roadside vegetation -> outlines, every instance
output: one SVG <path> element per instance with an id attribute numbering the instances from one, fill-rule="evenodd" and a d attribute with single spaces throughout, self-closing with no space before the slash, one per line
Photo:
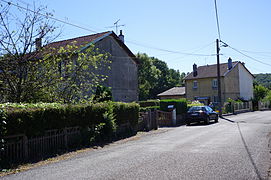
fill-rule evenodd
<path id="1" fill-rule="evenodd" d="M 186 75 L 185 73 L 181 73 L 177 70 L 171 69 L 168 66 L 165 62 L 154 57 L 149 57 L 147 54 L 143 53 L 139 53 L 136 55 L 139 61 L 138 73 L 139 79 L 139 100 L 142 101 L 150 99 L 156 99 L 158 94 L 171 88 L 177 86 L 184 86 L 184 78 Z"/>

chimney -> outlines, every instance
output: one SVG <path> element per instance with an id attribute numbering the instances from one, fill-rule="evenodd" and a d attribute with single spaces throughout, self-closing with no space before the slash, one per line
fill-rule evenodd
<path id="1" fill-rule="evenodd" d="M 122 30 L 120 30 L 120 35 L 119 36 L 120 40 L 124 43 L 124 35 L 122 34 Z"/>
<path id="2" fill-rule="evenodd" d="M 197 72 L 197 66 L 194 62 L 193 69 L 193 77 L 196 77 L 198 73 Z"/>
<path id="3" fill-rule="evenodd" d="M 42 45 L 42 38 L 36 38 L 35 41 L 36 50 L 37 50 L 41 49 Z"/>
<path id="4" fill-rule="evenodd" d="M 228 63 L 228 70 L 230 70 L 232 68 L 233 64 L 232 65 L 232 60 L 229 56 Z"/>

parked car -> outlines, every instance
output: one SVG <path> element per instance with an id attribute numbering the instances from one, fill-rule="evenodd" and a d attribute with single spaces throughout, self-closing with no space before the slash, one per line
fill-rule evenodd
<path id="1" fill-rule="evenodd" d="M 194 106 L 190 108 L 189 109 L 186 115 L 186 124 L 189 125 L 194 122 L 199 122 L 204 121 L 206 125 L 210 123 L 210 120 L 215 120 L 213 121 L 218 122 L 218 113 L 213 110 L 213 109 L 208 106 Z"/>

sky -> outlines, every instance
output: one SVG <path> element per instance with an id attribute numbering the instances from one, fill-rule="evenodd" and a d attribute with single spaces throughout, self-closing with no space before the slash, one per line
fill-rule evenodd
<path id="1" fill-rule="evenodd" d="M 219 37 L 217 29 L 214 0 L 133 0 L 76 0 L 34 0 L 35 4 L 47 6 L 48 10 L 54 13 L 54 17 L 90 30 L 85 30 L 61 23 L 57 22 L 55 23 L 61 27 L 62 35 L 56 40 L 61 40 L 107 31 L 116 31 L 116 28 L 109 28 L 119 19 L 118 25 L 126 25 L 120 27 L 123 31 L 125 38 L 125 43 L 134 54 L 141 52 L 157 58 L 166 62 L 169 67 L 186 73 L 192 71 L 192 65 L 195 63 L 199 66 L 216 63 L 216 45 L 215 40 Z M 230 46 L 220 48 L 220 62 L 225 63 L 230 56 L 233 61 L 243 61 L 252 74 L 261 73 L 271 73 L 271 9 L 271 0 L 217 0 L 219 23 L 221 40 Z M 11 1 L 25 7 L 29 4 L 29 7 L 33 6 L 33 1 L 21 0 L 13 0 Z"/>

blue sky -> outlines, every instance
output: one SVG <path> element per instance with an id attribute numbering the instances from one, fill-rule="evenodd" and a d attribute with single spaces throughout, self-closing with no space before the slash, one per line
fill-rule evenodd
<path id="1" fill-rule="evenodd" d="M 126 44 L 134 53 L 141 52 L 158 58 L 166 62 L 169 67 L 184 72 L 191 72 L 193 63 L 200 65 L 212 64 L 216 63 L 216 54 L 215 40 L 218 36 L 215 15 L 214 0 L 136 0 L 132 1 L 126 0 L 79 0 L 75 1 L 67 0 L 36 0 L 35 3 L 49 6 L 48 10 L 53 11 L 55 17 L 81 26 L 92 30 L 96 32 L 101 32 L 116 29 L 104 27 L 112 26 L 115 21 L 120 19 L 119 24 L 126 24 L 121 28 L 124 32 Z M 246 57 L 228 47 L 221 47 L 221 62 L 226 62 L 229 56 L 235 61 L 241 61 L 245 63 L 249 70 L 253 73 L 271 73 L 271 19 L 271 0 L 217 0 L 221 36 L 221 40 L 252 58 Z M 59 23 L 63 27 L 62 34 L 58 40 L 66 39 L 91 34 L 92 32 L 65 25 Z M 24 0 L 12 0 L 23 6 L 32 2 Z M 191 53 L 196 55 L 188 55 L 184 53 Z M 260 61 L 267 64 L 260 63 L 256 61 Z"/>

